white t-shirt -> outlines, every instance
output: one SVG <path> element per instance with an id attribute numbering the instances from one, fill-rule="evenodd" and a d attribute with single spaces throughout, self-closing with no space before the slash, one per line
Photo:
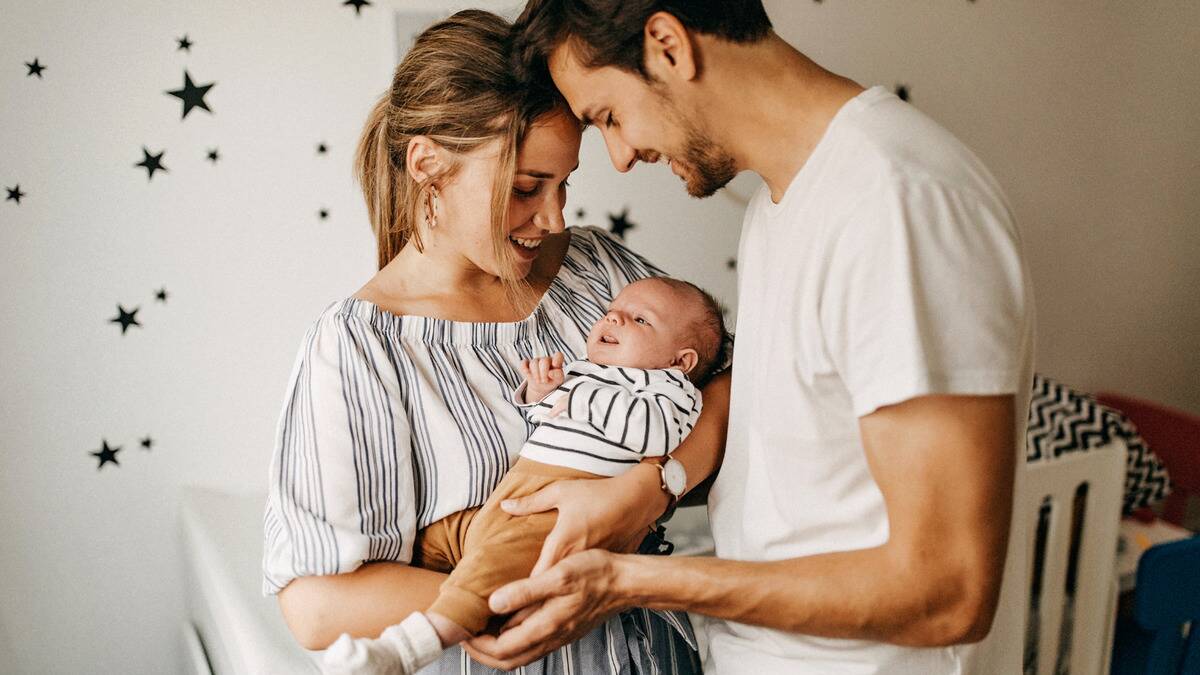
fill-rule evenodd
<path id="1" fill-rule="evenodd" d="M 748 206 L 739 249 L 739 302 L 727 450 L 708 502 L 718 557 L 762 562 L 882 545 L 889 534 L 887 511 L 865 460 L 858 419 L 883 406 L 928 394 L 1016 395 L 1015 454 L 1021 459 L 1032 374 L 1033 314 L 1031 287 L 1010 209 L 995 180 L 971 152 L 936 123 L 880 86 L 851 99 L 840 111 L 777 205 L 764 186 Z M 923 650 L 867 641 L 821 638 L 702 618 L 707 673 L 765 675 L 778 673 L 923 675 L 1021 672 L 1021 646 L 988 643 Z M 1023 528 L 1014 520 L 1003 584 L 1025 584 Z M 995 623 L 1015 620 L 1023 609 L 1002 600 Z"/>

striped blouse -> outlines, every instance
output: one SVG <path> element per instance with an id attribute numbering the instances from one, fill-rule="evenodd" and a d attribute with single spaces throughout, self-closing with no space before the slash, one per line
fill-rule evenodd
<path id="1" fill-rule="evenodd" d="M 664 274 L 601 228 L 574 228 L 562 266 L 531 315 L 514 323 L 472 323 L 392 314 L 363 299 L 349 298 L 331 304 L 306 333 L 293 368 L 276 434 L 264 521 L 263 593 L 275 594 L 295 577 L 347 573 L 370 561 L 410 562 L 416 531 L 452 513 L 482 505 L 517 456 L 532 427 L 509 397 L 522 380 L 517 369 L 521 359 L 562 351 L 568 360 L 585 357 L 587 333 L 622 287 L 637 279 Z M 636 609 L 617 614 L 577 641 L 522 669 L 525 673 L 700 673 L 690 626 L 685 615 Z M 494 673 L 455 646 L 422 673 Z"/>

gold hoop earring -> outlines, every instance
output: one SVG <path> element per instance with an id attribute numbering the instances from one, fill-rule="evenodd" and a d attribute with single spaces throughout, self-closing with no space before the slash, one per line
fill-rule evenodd
<path id="1" fill-rule="evenodd" d="M 427 226 L 431 230 L 437 227 L 437 215 L 439 196 L 439 192 L 435 186 L 431 185 L 426 193 L 425 206 L 425 214 Z"/>

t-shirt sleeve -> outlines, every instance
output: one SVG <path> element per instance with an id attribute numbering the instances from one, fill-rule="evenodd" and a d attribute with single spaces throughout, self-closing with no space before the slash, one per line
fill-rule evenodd
<path id="1" fill-rule="evenodd" d="M 263 594 L 275 594 L 296 577 L 347 573 L 372 560 L 410 562 L 415 531 L 415 504 L 409 428 L 387 347 L 367 320 L 328 312 L 306 333 L 292 372 L 276 434 L 264 521 Z"/>
<path id="2" fill-rule="evenodd" d="M 821 330 L 830 356 L 851 396 L 855 415 L 862 417 L 881 407 L 929 394 L 996 395 L 1018 393 L 1022 380 L 1024 339 L 1031 317 L 1019 239 L 1005 203 L 930 180 L 890 180 L 882 183 L 879 198 L 865 198 L 837 237 L 820 301 Z"/>

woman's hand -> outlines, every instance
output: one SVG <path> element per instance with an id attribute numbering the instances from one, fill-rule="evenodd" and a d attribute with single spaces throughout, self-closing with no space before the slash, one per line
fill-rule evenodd
<path id="1" fill-rule="evenodd" d="M 481 635 L 463 644 L 472 658 L 486 665 L 503 670 L 511 670 L 534 661 L 562 646 L 580 638 L 611 615 L 623 609 L 628 605 L 616 588 L 618 577 L 615 562 L 623 557 L 605 551 L 593 549 L 569 556 L 547 571 L 509 584 L 494 592 L 488 604 L 495 613 L 506 613 L 520 610 L 505 626 L 499 636 Z"/>
<path id="2" fill-rule="evenodd" d="M 670 497 L 662 490 L 659 469 L 644 461 L 620 476 L 606 478 L 558 481 L 526 497 L 502 501 L 501 508 L 510 515 L 521 516 L 553 510 L 558 511 L 556 524 L 546 539 L 531 575 L 537 575 L 568 555 L 593 548 L 599 548 L 617 552 L 634 552 L 649 531 L 648 527 L 666 510 Z"/>

